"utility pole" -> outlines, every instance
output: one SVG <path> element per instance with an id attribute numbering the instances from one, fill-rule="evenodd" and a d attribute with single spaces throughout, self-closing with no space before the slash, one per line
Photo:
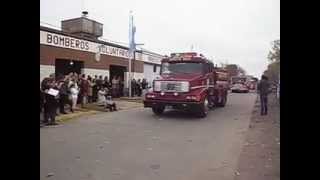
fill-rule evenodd
<path id="1" fill-rule="evenodd" d="M 130 11 L 129 20 L 129 52 L 128 56 L 129 55 L 128 59 L 129 63 L 128 82 L 129 97 L 132 97 L 131 86 L 131 79 L 132 79 L 131 75 L 132 67 L 131 68 L 132 64 L 132 59 L 135 47 L 134 46 L 134 31 L 133 18 L 132 11 Z"/>
<path id="2" fill-rule="evenodd" d="M 128 84 L 129 92 L 129 97 L 132 97 L 131 85 L 132 75 L 132 59 L 135 59 L 136 46 L 143 45 L 145 44 L 136 44 L 135 41 L 135 36 L 136 28 L 134 24 L 133 19 L 132 11 L 130 11 L 129 22 L 129 70 L 128 74 L 129 78 Z"/>

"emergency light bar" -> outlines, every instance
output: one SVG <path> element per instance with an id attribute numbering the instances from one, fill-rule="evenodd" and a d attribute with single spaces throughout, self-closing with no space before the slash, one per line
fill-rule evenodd
<path id="1" fill-rule="evenodd" d="M 192 58 L 197 57 L 198 57 L 197 54 L 198 53 L 192 52 L 188 52 L 186 53 L 171 53 L 170 61 L 171 60 L 177 61 L 180 60 L 192 60 Z M 202 57 L 204 56 L 199 56 Z"/>
<path id="2" fill-rule="evenodd" d="M 189 52 L 185 53 L 171 53 L 171 57 L 178 57 L 176 56 L 185 58 L 188 57 L 193 57 L 197 56 L 197 53 L 193 52 Z"/>

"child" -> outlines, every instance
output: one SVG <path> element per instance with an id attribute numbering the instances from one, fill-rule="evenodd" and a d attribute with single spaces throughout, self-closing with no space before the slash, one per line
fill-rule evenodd
<path id="1" fill-rule="evenodd" d="M 109 109 L 111 111 L 117 111 L 116 104 L 112 99 L 112 97 L 111 96 L 107 96 L 106 101 L 106 109 Z"/>

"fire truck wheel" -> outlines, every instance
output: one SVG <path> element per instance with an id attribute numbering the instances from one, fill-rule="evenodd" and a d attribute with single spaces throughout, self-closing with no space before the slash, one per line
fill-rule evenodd
<path id="1" fill-rule="evenodd" d="M 202 118 L 206 117 L 208 113 L 208 111 L 209 107 L 208 109 L 209 104 L 207 96 L 202 104 L 201 102 L 200 108 L 199 106 L 199 111 L 197 115 L 198 115 L 198 117 Z"/>
<path id="2" fill-rule="evenodd" d="M 161 115 L 164 111 L 165 107 L 161 106 L 155 106 L 157 107 L 152 107 L 152 109 L 153 113 L 157 115 Z"/>

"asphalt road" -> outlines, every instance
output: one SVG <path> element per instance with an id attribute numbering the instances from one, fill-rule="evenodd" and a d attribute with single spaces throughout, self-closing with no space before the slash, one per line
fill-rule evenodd
<path id="1" fill-rule="evenodd" d="M 210 180 L 233 180 L 235 174 L 237 163 L 249 124 L 251 113 L 256 97 L 255 93 L 243 94 L 237 94 L 231 93 L 228 98 L 228 102 L 225 108 L 220 108 L 210 111 L 207 117 L 203 119 L 199 119 L 185 112 L 168 111 L 160 117 L 153 115 L 151 109 L 139 108 L 109 113 L 98 114 L 80 118 L 66 123 L 61 126 L 40 128 L 41 143 L 40 148 L 40 179 L 61 180 Z"/>

